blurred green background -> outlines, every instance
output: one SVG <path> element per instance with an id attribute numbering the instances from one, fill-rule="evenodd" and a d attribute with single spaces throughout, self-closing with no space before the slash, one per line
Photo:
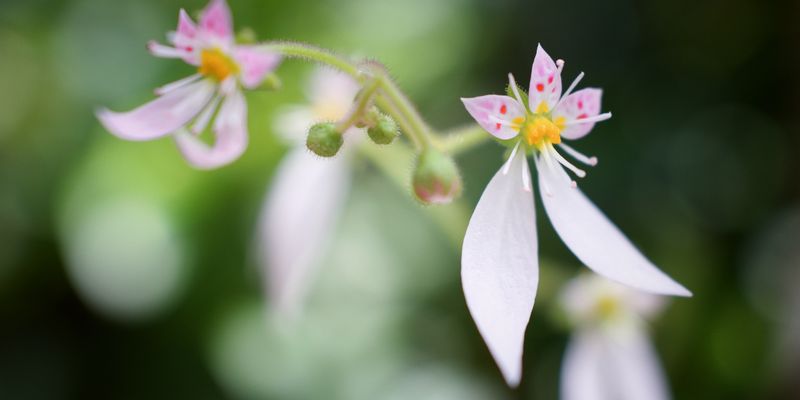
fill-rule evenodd
<path id="1" fill-rule="evenodd" d="M 542 282 L 526 343 L 525 374 L 519 390 L 507 390 L 466 309 L 460 286 L 459 251 L 407 192 L 399 190 L 366 162 L 358 163 L 355 183 L 330 252 L 313 287 L 306 318 L 294 327 L 273 326 L 265 321 L 253 240 L 261 200 L 286 147 L 271 131 L 275 111 L 281 104 L 302 102 L 309 64 L 287 60 L 279 70 L 283 91 L 249 93 L 251 146 L 233 165 L 211 172 L 193 171 L 168 139 L 136 144 L 110 136 L 92 115 L 98 105 L 127 110 L 151 98 L 153 88 L 186 75 L 192 69 L 181 62 L 151 58 L 143 45 L 174 28 L 178 9 L 200 10 L 204 0 L 1 0 L 0 11 L 0 397 L 10 399 L 106 398 L 358 399 L 556 399 L 559 367 L 568 333 L 558 321 L 552 303 L 560 284 L 582 269 L 538 211 Z M 566 62 L 565 81 L 586 70 L 583 85 L 604 88 L 603 110 L 614 111 L 614 118 L 597 126 L 577 147 L 601 160 L 581 187 L 656 264 L 695 293 L 695 298 L 676 300 L 651 329 L 676 399 L 794 399 L 800 391 L 800 270 L 800 30 L 798 1 L 717 0 L 595 1 L 425 0 L 273 1 L 231 0 L 236 27 L 252 27 L 261 39 L 299 40 L 383 60 L 434 126 L 445 128 L 470 121 L 458 97 L 503 92 L 507 71 L 526 83 L 537 42 Z M 465 202 L 470 210 L 501 161 L 502 148 L 489 143 L 458 158 L 466 183 Z"/>

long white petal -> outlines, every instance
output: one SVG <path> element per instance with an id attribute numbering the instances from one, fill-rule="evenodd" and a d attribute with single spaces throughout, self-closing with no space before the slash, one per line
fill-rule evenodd
<path id="1" fill-rule="evenodd" d="M 659 360 L 644 330 L 634 328 L 623 332 L 613 332 L 589 330 L 576 333 L 571 339 L 566 351 L 561 373 L 561 400 L 668 400 L 670 396 Z"/>
<path id="2" fill-rule="evenodd" d="M 545 186 L 553 196 L 542 196 L 544 207 L 553 226 L 563 241 L 582 262 L 596 272 L 612 280 L 652 293 L 683 296 L 692 296 L 689 291 L 666 275 L 641 254 L 635 247 L 580 190 L 569 185 L 570 181 L 566 173 L 558 163 L 539 163 L 537 166 L 540 188 L 544 192 Z"/>
<path id="3" fill-rule="evenodd" d="M 640 399 L 661 400 L 668 400 L 670 396 L 667 386 L 665 376 L 660 364 L 659 358 L 645 331 L 641 329 L 634 329 L 624 335 L 615 335 L 611 337 L 610 351 L 612 355 L 611 359 L 614 366 L 615 376 L 615 392 L 620 394 L 618 398 L 624 400 L 636 400 Z"/>
<path id="4" fill-rule="evenodd" d="M 298 147 L 290 152 L 281 162 L 262 208 L 258 235 L 259 259 L 265 284 L 272 307 L 285 315 L 293 315 L 300 310 L 313 274 L 340 213 L 348 191 L 350 175 L 346 157 L 320 158 L 313 155 L 304 147 Z"/>
<path id="5" fill-rule="evenodd" d="M 121 138 L 129 140 L 151 140 L 176 131 L 195 117 L 210 100 L 214 92 L 214 85 L 207 80 L 203 80 L 177 88 L 150 102 L 128 112 L 115 112 L 105 109 L 98 110 L 96 114 L 98 118 L 108 131 Z"/>
<path id="6" fill-rule="evenodd" d="M 531 314 L 537 289 L 538 277 L 537 240 L 534 203 L 532 192 L 526 191 L 522 182 L 522 168 L 528 168 L 524 152 L 517 152 L 508 172 L 498 171 L 484 191 L 469 222 L 462 249 L 462 283 L 467 305 L 478 328 L 509 385 L 516 386 L 521 378 L 524 333 Z"/>
<path id="7" fill-rule="evenodd" d="M 571 337 L 567 347 L 561 369 L 560 388 L 560 400 L 612 400 L 605 391 L 605 386 L 608 382 L 608 373 L 607 366 L 608 360 L 604 359 L 604 344 L 599 334 L 593 331 L 576 333 Z"/>

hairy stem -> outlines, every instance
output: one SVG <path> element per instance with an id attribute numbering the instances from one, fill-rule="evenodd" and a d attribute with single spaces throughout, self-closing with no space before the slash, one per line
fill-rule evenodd
<path id="1" fill-rule="evenodd" d="M 438 147 L 445 152 L 454 155 L 465 152 L 490 139 L 490 137 L 484 129 L 478 125 L 471 125 L 455 129 L 449 132 L 439 140 Z"/>
<path id="2" fill-rule="evenodd" d="M 367 62 L 360 66 L 352 61 L 329 50 L 301 43 L 284 41 L 262 43 L 259 47 L 265 50 L 279 53 L 287 57 L 299 58 L 324 64 L 338 69 L 351 76 L 363 85 L 373 78 L 378 84 L 380 88 L 376 104 L 385 112 L 395 119 L 418 150 L 422 150 L 431 143 L 433 135 L 432 131 L 424 121 L 411 102 L 389 76 L 384 67 L 376 62 Z"/>

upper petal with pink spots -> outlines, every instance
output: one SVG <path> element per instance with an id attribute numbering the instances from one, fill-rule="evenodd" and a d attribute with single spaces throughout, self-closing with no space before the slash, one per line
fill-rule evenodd
<path id="1" fill-rule="evenodd" d="M 561 95 L 562 89 L 562 85 L 560 73 L 556 64 L 539 44 L 537 51 L 532 67 L 529 94 L 529 107 L 532 112 L 537 112 L 537 110 L 548 111 L 555 106 Z"/>
<path id="2" fill-rule="evenodd" d="M 567 123 L 577 120 L 599 115 L 601 107 L 601 102 L 602 90 L 594 88 L 587 88 L 575 92 L 567 96 L 552 113 L 554 118 L 564 117 Z M 588 134 L 596 123 L 592 122 L 591 123 L 573 124 L 568 124 L 561 133 L 562 137 L 572 140 L 578 139 Z"/>
<path id="3" fill-rule="evenodd" d="M 518 135 L 519 125 L 525 118 L 525 111 L 524 106 L 511 97 L 499 95 L 486 95 L 484 96 L 469 98 L 461 98 L 469 114 L 488 132 L 499 139 L 504 140 L 510 139 Z"/>
<path id="4" fill-rule="evenodd" d="M 204 33 L 217 39 L 229 42 L 233 40 L 233 26 L 231 12 L 228 5 L 225 0 L 212 0 L 210 4 L 202 11 L 200 18 L 200 27 Z"/>

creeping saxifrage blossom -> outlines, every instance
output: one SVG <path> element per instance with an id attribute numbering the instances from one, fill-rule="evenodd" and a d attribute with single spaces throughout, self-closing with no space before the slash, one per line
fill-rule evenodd
<path id="1" fill-rule="evenodd" d="M 97 117 L 110 132 L 123 139 L 138 141 L 155 139 L 170 134 L 174 135 L 177 145 L 189 163 L 198 168 L 209 169 L 227 164 L 238 158 L 246 149 L 248 141 L 247 118 L 247 106 L 242 90 L 257 88 L 269 73 L 276 68 L 281 59 L 280 55 L 264 51 L 253 46 L 235 44 L 231 13 L 225 0 L 212 0 L 200 14 L 199 23 L 195 24 L 184 10 L 180 10 L 177 30 L 167 35 L 172 47 L 150 41 L 148 48 L 154 56 L 168 58 L 179 58 L 198 69 L 195 74 L 156 89 L 158 98 L 129 112 L 119 113 L 103 109 L 97 111 Z M 214 144 L 209 146 L 198 137 L 213 121 Z"/>
<path id="2" fill-rule="evenodd" d="M 565 400 L 668 400 L 670 396 L 665 377 L 658 357 L 649 338 L 646 321 L 657 314 L 664 307 L 664 298 L 632 289 L 600 277 L 586 274 L 572 279 L 562 291 L 560 301 L 573 327 L 573 333 L 566 350 L 561 370 L 560 399 Z"/>
<path id="3" fill-rule="evenodd" d="M 333 122 L 344 118 L 350 110 L 360 86 L 350 77 L 328 68 L 318 68 L 310 79 L 307 95 L 310 104 L 286 107 L 280 112 L 275 125 L 276 132 L 282 135 L 293 147 L 280 163 L 262 207 L 257 241 L 258 245 L 258 254 L 270 306 L 283 315 L 294 316 L 302 310 L 303 301 L 321 256 L 343 206 L 350 187 L 350 155 L 354 149 L 352 145 L 363 134 L 363 130 L 352 126 L 344 134 L 348 142 L 337 157 L 318 157 L 306 148 L 304 140 L 310 126 L 318 122 Z"/>
<path id="4" fill-rule="evenodd" d="M 551 223 L 562 240 L 583 263 L 596 272 L 610 279 L 644 291 L 660 294 L 690 296 L 690 292 L 667 276 L 641 254 L 631 242 L 585 197 L 562 167 L 566 167 L 582 178 L 585 174 L 559 154 L 556 146 L 579 161 L 593 166 L 597 159 L 586 157 L 561 141 L 576 140 L 588 134 L 596 122 L 610 118 L 610 113 L 600 114 L 601 89 L 585 89 L 571 93 L 584 74 L 579 75 L 562 96 L 561 73 L 564 61 L 555 62 L 539 45 L 533 64 L 528 99 L 523 99 L 513 77 L 509 74 L 511 96 L 492 95 L 463 99 L 466 109 L 488 133 L 514 146 L 510 156 L 485 189 L 470 220 L 462 248 L 462 283 L 468 307 L 478 328 L 509 385 L 516 386 L 521 378 L 524 333 L 532 311 L 538 283 L 538 253 L 534 202 L 527 158 L 531 154 L 536 166 L 541 197 Z"/>

